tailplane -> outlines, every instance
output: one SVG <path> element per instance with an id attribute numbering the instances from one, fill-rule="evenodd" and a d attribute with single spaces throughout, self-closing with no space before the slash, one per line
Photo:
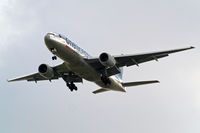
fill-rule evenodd
<path id="1" fill-rule="evenodd" d="M 159 83 L 159 81 L 157 80 L 152 80 L 150 81 L 142 81 L 132 82 L 122 83 L 123 88 L 124 87 L 128 87 L 142 85 L 155 83 Z"/>
<path id="2" fill-rule="evenodd" d="M 159 83 L 160 82 L 156 80 L 152 80 L 150 81 L 141 81 L 133 82 L 121 83 L 123 87 L 128 87 L 142 85 L 155 83 Z M 97 94 L 109 91 L 111 90 L 108 88 L 101 88 L 92 92 L 95 94 Z"/>
<path id="3" fill-rule="evenodd" d="M 108 91 L 110 90 L 106 88 L 101 88 L 92 92 L 95 94 L 96 94 Z"/>

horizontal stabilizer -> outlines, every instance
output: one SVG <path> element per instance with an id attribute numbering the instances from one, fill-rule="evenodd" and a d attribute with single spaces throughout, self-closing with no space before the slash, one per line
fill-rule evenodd
<path id="1" fill-rule="evenodd" d="M 103 88 L 93 91 L 94 94 L 102 93 L 103 92 L 109 91 L 109 90 L 105 88 Z"/>
<path id="2" fill-rule="evenodd" d="M 155 83 L 159 83 L 160 82 L 156 80 L 152 80 L 150 81 L 144 81 L 132 82 L 122 83 L 123 88 L 124 87 L 128 87 L 142 85 Z"/>

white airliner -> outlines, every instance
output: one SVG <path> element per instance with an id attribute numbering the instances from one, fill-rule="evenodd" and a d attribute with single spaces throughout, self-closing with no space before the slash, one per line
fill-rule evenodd
<path id="1" fill-rule="evenodd" d="M 38 69 L 38 72 L 30 75 L 8 80 L 8 82 L 23 80 L 31 81 L 35 81 L 35 82 L 43 80 L 48 80 L 50 81 L 55 79 L 62 78 L 66 83 L 68 87 L 71 91 L 78 90 L 74 83 L 82 82 L 83 79 L 94 82 L 101 87 L 101 88 L 93 92 L 95 94 L 111 90 L 114 91 L 126 92 L 125 87 L 135 86 L 140 85 L 156 83 L 160 82 L 156 80 L 147 81 L 129 82 L 126 83 L 122 82 L 122 73 L 123 75 L 122 67 L 126 66 L 128 67 L 133 65 L 137 65 L 137 66 L 141 63 L 153 60 L 157 60 L 160 58 L 168 56 L 169 54 L 190 49 L 195 47 L 190 47 L 165 51 L 148 53 L 143 54 L 129 55 L 111 56 L 110 54 L 103 52 L 99 57 L 95 58 L 91 56 L 84 50 L 71 41 L 66 37 L 60 34 L 54 33 L 47 33 L 44 38 L 45 43 L 47 47 L 53 54 L 52 60 L 56 60 L 58 56 L 60 58 L 65 62 L 61 64 L 54 67 L 50 67 L 49 65 L 45 64 L 41 64 Z"/>

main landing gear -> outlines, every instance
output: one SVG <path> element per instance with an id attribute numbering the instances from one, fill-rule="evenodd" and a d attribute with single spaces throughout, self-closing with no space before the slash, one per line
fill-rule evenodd
<path id="1" fill-rule="evenodd" d="M 70 90 L 71 91 L 75 90 L 76 92 L 78 89 L 74 83 L 72 81 L 71 83 L 67 83 L 67 86 Z"/>
<path id="2" fill-rule="evenodd" d="M 111 84 L 111 83 L 110 79 L 106 76 L 102 76 L 101 78 L 102 82 L 106 85 Z"/>

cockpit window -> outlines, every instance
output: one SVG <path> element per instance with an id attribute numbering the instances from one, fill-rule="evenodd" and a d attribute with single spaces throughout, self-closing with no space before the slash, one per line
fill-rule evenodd
<path id="1" fill-rule="evenodd" d="M 65 41 L 67 37 L 61 34 L 59 34 L 59 37 L 65 39 Z"/>
<path id="2" fill-rule="evenodd" d="M 58 35 L 60 34 L 53 32 L 48 33 L 55 36 L 60 36 Z"/>
<path id="3" fill-rule="evenodd" d="M 67 38 L 67 37 L 61 34 L 59 34 L 55 32 L 51 32 L 48 34 L 52 35 L 62 38 L 66 40 Z"/>
<path id="4" fill-rule="evenodd" d="M 54 34 L 53 32 L 51 32 L 47 34 L 51 35 L 55 35 Z"/>

